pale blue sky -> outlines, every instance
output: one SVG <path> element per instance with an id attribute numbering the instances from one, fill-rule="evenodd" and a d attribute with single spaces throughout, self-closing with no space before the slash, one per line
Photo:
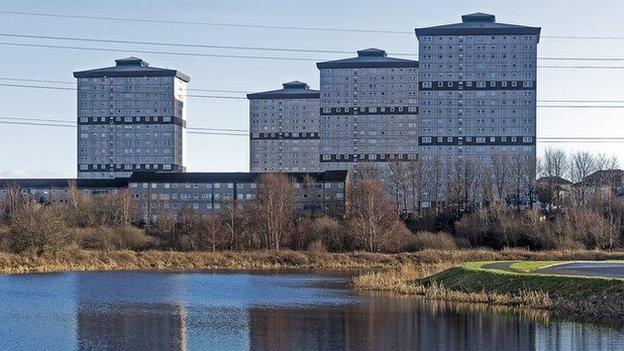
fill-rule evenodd
<path id="1" fill-rule="evenodd" d="M 220 1 L 160 0 L 120 1 L 21 0 L 0 2 L 0 11 L 18 11 L 183 20 L 294 26 L 369 28 L 409 31 L 413 28 L 459 21 L 462 14 L 480 11 L 494 13 L 498 21 L 543 27 L 541 35 L 624 36 L 624 2 L 555 0 L 550 1 L 364 1 L 252 1 L 234 0 Z M 113 59 L 132 55 L 141 57 L 154 66 L 178 69 L 190 76 L 192 88 L 256 91 L 278 89 L 283 82 L 297 79 L 308 82 L 313 88 L 318 88 L 318 71 L 313 62 L 194 57 L 153 54 L 136 54 L 133 49 L 253 55 L 305 57 L 328 59 L 344 57 L 336 54 L 304 54 L 227 50 L 159 47 L 119 44 L 77 43 L 0 37 L 0 43 L 12 42 L 118 48 L 128 48 L 127 52 L 103 52 L 0 46 L 1 68 L 0 77 L 71 81 L 73 71 L 113 65 Z M 0 33 L 87 37 L 107 39 L 211 44 L 353 50 L 370 47 L 384 48 L 389 52 L 417 52 L 417 40 L 413 34 L 391 34 L 260 29 L 172 24 L 136 23 L 7 15 L 0 14 Z M 74 177 L 76 170 L 76 134 L 74 129 L 0 124 L 0 176 Z M 624 70 L 539 69 L 538 74 L 538 99 L 624 100 Z M 624 109 L 538 109 L 538 136 L 624 136 Z M 248 139 L 244 137 L 201 135 L 188 135 L 187 164 L 189 171 L 248 171 Z M 75 119 L 75 92 L 63 91 L 0 87 L 1 116 L 46 118 L 64 120 Z M 248 125 L 248 102 L 244 100 L 221 100 L 190 98 L 188 105 L 188 125 L 194 127 L 247 129 Z M 538 56 L 624 57 L 624 40 L 566 40 L 543 38 L 538 47 Z M 624 160 L 624 144 L 554 144 L 569 151 L 580 149 L 615 154 Z M 624 66 L 624 62 L 546 62 L 540 64 Z"/>

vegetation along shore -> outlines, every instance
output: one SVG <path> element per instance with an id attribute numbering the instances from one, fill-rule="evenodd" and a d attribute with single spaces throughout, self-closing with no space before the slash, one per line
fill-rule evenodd
<path id="1" fill-rule="evenodd" d="M 552 252 L 549 261 L 516 261 L 505 264 L 490 261 L 470 262 L 457 265 L 448 263 L 428 264 L 408 264 L 392 270 L 363 274 L 354 279 L 355 287 L 362 290 L 389 291 L 403 294 L 418 295 L 428 299 L 525 307 L 552 311 L 556 315 L 621 324 L 624 316 L 624 279 L 595 276 L 572 276 L 541 273 L 541 269 L 566 262 L 561 260 L 562 255 Z M 611 259 L 617 259 L 618 254 L 610 253 Z M 585 255 L 578 253 L 578 259 Z"/>

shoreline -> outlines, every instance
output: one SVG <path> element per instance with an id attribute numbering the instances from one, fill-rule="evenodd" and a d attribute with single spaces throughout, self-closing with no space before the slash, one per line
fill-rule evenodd
<path id="1" fill-rule="evenodd" d="M 76 249 L 44 254 L 40 256 L 11 254 L 0 252 L 0 274 L 40 273 L 53 272 L 82 271 L 159 270 L 235 270 L 317 269 L 322 270 L 365 269 L 386 269 L 399 268 L 406 265 L 423 265 L 431 267 L 447 267 L 473 261 L 548 260 L 624 260 L 624 251 L 599 251 L 577 250 L 533 251 L 514 249 L 498 251 L 485 249 L 449 250 L 426 250 L 410 253 L 391 254 L 360 252 L 338 253 L 295 251 L 227 251 L 204 252 L 148 251 L 132 251 L 128 250 L 108 251 L 82 250 Z"/>
<path id="2" fill-rule="evenodd" d="M 493 262 L 472 262 L 459 265 L 445 264 L 436 266 L 408 265 L 397 269 L 360 275 L 353 280 L 355 289 L 374 291 L 384 291 L 407 295 L 420 296 L 424 299 L 463 303 L 479 303 L 495 306 L 505 306 L 549 311 L 557 317 L 595 322 L 605 322 L 609 324 L 622 325 L 624 316 L 624 279 L 605 277 L 593 277 L 545 274 L 530 272 L 514 272 L 497 269 L 487 268 Z M 527 261 L 519 264 L 534 264 L 538 262 Z"/>

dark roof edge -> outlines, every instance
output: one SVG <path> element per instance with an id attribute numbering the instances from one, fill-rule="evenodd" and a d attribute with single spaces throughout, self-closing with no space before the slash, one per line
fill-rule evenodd
<path id="1" fill-rule="evenodd" d="M 146 77 L 169 76 L 173 76 L 178 78 L 185 82 L 190 82 L 190 77 L 183 73 L 179 71 L 175 70 L 162 70 L 144 71 L 111 71 L 109 72 L 97 70 L 92 70 L 73 72 L 73 76 L 76 78 L 90 78 L 113 77 Z"/>
<path id="2" fill-rule="evenodd" d="M 263 92 L 247 94 L 247 98 L 251 100 L 264 99 L 318 99 L 320 96 L 320 92 L 316 91 L 312 91 L 305 93 L 285 93 L 267 92 Z"/>
<path id="3" fill-rule="evenodd" d="M 0 188 L 5 188 L 15 186 L 22 188 L 65 188 L 69 187 L 70 183 L 76 184 L 78 188 L 126 188 L 128 183 L 128 178 L 102 179 L 86 179 L 64 178 L 14 178 L 12 179 L 0 179 Z"/>
<path id="4" fill-rule="evenodd" d="M 418 67 L 418 61 L 414 60 L 403 60 L 399 61 L 369 62 L 344 62 L 334 61 L 320 62 L 316 63 L 317 69 L 332 68 L 393 68 Z"/>
<path id="5" fill-rule="evenodd" d="M 143 172 L 134 172 L 128 181 L 129 183 L 138 182 L 196 182 L 219 181 L 223 182 L 234 181 L 254 181 L 262 175 L 267 173 L 248 173 L 244 172 L 222 173 L 187 172 L 181 173 L 165 173 Z M 307 175 L 318 181 L 344 181 L 347 177 L 348 171 L 326 171 L 324 172 L 313 172 L 307 173 L 301 172 L 285 173 L 281 173 L 293 178 L 298 181 L 302 181 Z"/>
<path id="6" fill-rule="evenodd" d="M 541 27 L 518 26 L 516 27 L 510 27 L 502 28 L 498 27 L 484 28 L 444 28 L 432 27 L 416 28 L 415 30 L 416 36 L 427 35 L 515 35 L 513 34 L 522 35 L 526 34 L 529 35 L 537 35 L 537 39 L 538 43 L 541 30 Z"/>

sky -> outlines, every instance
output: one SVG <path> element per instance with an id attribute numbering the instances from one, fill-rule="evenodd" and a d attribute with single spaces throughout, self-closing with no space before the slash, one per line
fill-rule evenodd
<path id="1" fill-rule="evenodd" d="M 411 0 L 381 1 L 363 0 L 271 1 L 110 0 L 106 1 L 36 0 L 0 1 L 0 11 L 96 16 L 108 16 L 182 21 L 335 28 L 351 28 L 402 31 L 410 33 L 365 33 L 361 32 L 293 30 L 188 24 L 131 22 L 0 14 L 0 33 L 195 44 L 339 50 L 354 51 L 370 47 L 385 49 L 389 53 L 417 53 L 418 44 L 413 28 L 458 22 L 462 14 L 477 12 L 494 13 L 498 22 L 542 26 L 542 36 L 624 36 L 624 1 L 535 0 L 515 1 L 431 1 Z M 262 91 L 282 88 L 280 83 L 295 80 L 307 81 L 312 88 L 318 89 L 319 73 L 313 61 L 299 61 L 171 55 L 152 53 L 138 53 L 132 50 L 152 50 L 234 55 L 294 57 L 323 60 L 345 58 L 349 54 L 280 52 L 61 41 L 0 36 L 0 83 L 74 87 L 70 84 L 7 81 L 3 78 L 75 81 L 71 72 L 115 65 L 113 59 L 130 56 L 139 56 L 153 66 L 178 69 L 191 77 L 190 88 L 247 91 Z M 76 177 L 76 131 L 71 128 L 0 124 L 0 177 Z M 624 69 L 563 69 L 539 68 L 538 73 L 538 100 L 623 100 L 609 105 L 624 105 Z M 585 109 L 539 108 L 537 119 L 538 137 L 624 137 L 624 108 Z M 76 120 L 75 91 L 0 86 L 1 117 L 40 118 L 56 120 Z M 249 143 L 247 137 L 189 134 L 187 138 L 187 171 L 249 171 Z M 248 129 L 248 100 L 189 98 L 187 106 L 188 127 Z M 624 57 L 624 40 L 555 39 L 543 37 L 538 46 L 538 57 Z M 612 154 L 624 161 L 624 143 L 552 144 L 538 143 L 538 151 L 548 147 L 560 148 L 570 153 L 579 150 Z M 5 43 L 19 43 L 92 47 L 123 50 L 113 52 L 9 46 Z M 624 66 L 624 62 L 540 61 L 539 65 L 589 66 Z M 196 94 L 238 96 L 242 94 L 197 92 Z"/>

